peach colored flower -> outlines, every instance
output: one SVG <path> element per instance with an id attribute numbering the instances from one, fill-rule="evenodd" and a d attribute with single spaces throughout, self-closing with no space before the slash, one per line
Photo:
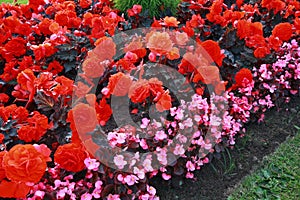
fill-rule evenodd
<path id="1" fill-rule="evenodd" d="M 93 51 L 97 56 L 97 58 L 101 61 L 107 60 L 105 59 L 111 60 L 116 53 L 116 45 L 112 39 L 113 38 L 103 37 L 99 39 L 95 42 L 96 47 L 95 48 Z"/>
<path id="2" fill-rule="evenodd" d="M 163 93 L 156 104 L 156 109 L 160 112 L 162 112 L 166 110 L 170 110 L 170 109 L 172 106 L 171 99 L 171 95 L 170 97 L 169 92 L 164 92 L 166 93 Z"/>
<path id="3" fill-rule="evenodd" d="M 199 73 L 196 74 L 193 79 L 193 82 L 198 82 L 200 81 L 206 84 L 212 84 L 220 81 L 220 77 L 219 68 L 216 66 L 203 66 L 205 67 L 201 67 L 197 68 L 197 69 Z"/>
<path id="4" fill-rule="evenodd" d="M 164 19 L 164 25 L 171 27 L 178 27 L 178 25 L 180 22 L 179 23 L 175 17 L 170 17 L 166 16 Z"/>
<path id="5" fill-rule="evenodd" d="M 147 52 L 143 44 L 140 39 L 141 38 L 137 39 L 136 39 L 127 45 L 125 46 L 124 51 L 125 52 L 129 52 L 129 51 L 136 54 L 139 58 L 143 58 L 146 54 Z"/>
<path id="6" fill-rule="evenodd" d="M 164 32 L 154 32 L 149 38 L 147 45 L 147 49 L 148 48 L 154 53 L 162 55 L 167 53 L 170 52 L 173 46 L 172 42 L 168 33 Z"/>
<path id="7" fill-rule="evenodd" d="M 105 64 L 108 64 L 104 61 L 105 62 L 101 62 L 101 61 L 97 56 L 92 53 L 90 53 L 86 59 L 84 61 L 82 65 L 82 69 L 84 73 L 87 77 L 94 78 L 98 78 L 103 75 L 104 72 L 107 65 Z"/>
<path id="8" fill-rule="evenodd" d="M 188 40 L 188 35 L 184 32 L 178 32 L 178 30 L 175 34 L 175 38 L 176 44 L 181 45 L 185 45 Z"/>
<path id="9" fill-rule="evenodd" d="M 116 96 L 124 96 L 127 94 L 132 83 L 132 81 L 130 77 L 121 72 L 117 72 L 119 73 L 112 75 L 109 79 L 108 88 L 111 93 Z"/>
<path id="10" fill-rule="evenodd" d="M 95 128 L 97 124 L 97 117 L 96 113 L 95 108 L 83 103 L 80 103 L 76 105 L 72 110 L 73 115 L 76 128 L 79 134 L 85 134 L 93 131 Z"/>
<path id="11" fill-rule="evenodd" d="M 167 58 L 170 60 L 174 60 L 180 58 L 180 56 L 179 49 L 175 47 L 173 47 L 171 51 L 167 54 Z"/>

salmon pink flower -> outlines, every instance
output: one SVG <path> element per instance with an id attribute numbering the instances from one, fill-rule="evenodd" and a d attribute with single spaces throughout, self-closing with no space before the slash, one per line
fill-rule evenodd
<path id="1" fill-rule="evenodd" d="M 88 95 L 88 92 L 92 89 L 90 88 L 85 84 L 82 82 L 78 82 L 78 83 L 75 87 L 75 95 L 80 98 L 83 98 L 87 93 Z"/>
<path id="2" fill-rule="evenodd" d="M 185 45 L 186 43 L 187 41 L 188 43 L 189 38 L 188 40 L 188 36 L 185 32 L 181 32 L 177 31 L 176 30 L 175 37 L 176 44 L 181 45 Z"/>
<path id="3" fill-rule="evenodd" d="M 129 89 L 132 84 L 132 81 L 130 77 L 121 72 L 117 72 L 119 73 L 113 75 L 109 78 L 109 82 L 107 88 L 109 89 L 110 93 L 116 96 L 124 96 L 128 93 Z"/>
<path id="4" fill-rule="evenodd" d="M 129 51 L 136 54 L 139 58 L 143 58 L 146 54 L 147 52 L 140 38 L 136 39 L 135 39 L 127 45 L 125 46 L 124 51 L 125 52 L 129 52 Z"/>
<path id="5" fill-rule="evenodd" d="M 148 48 L 154 53 L 161 55 L 163 55 L 171 51 L 173 46 L 172 42 L 170 38 L 170 35 L 166 32 L 155 32 L 150 35 L 150 36 L 147 43 L 147 48 Z"/>
<path id="6" fill-rule="evenodd" d="M 167 16 L 164 18 L 163 25 L 170 27 L 178 27 L 178 25 L 180 22 L 179 23 L 175 17 L 169 17 Z"/>
<path id="7" fill-rule="evenodd" d="M 79 134 L 85 134 L 93 131 L 95 128 L 97 124 L 97 117 L 96 113 L 95 108 L 83 103 L 79 103 L 79 104 L 75 106 L 72 110 L 73 115 L 76 128 Z"/>
<path id="8" fill-rule="evenodd" d="M 107 60 L 111 60 L 116 53 L 116 45 L 113 41 L 112 38 L 104 37 L 103 37 L 99 39 L 95 42 L 96 47 L 93 51 L 94 54 L 96 54 L 97 58 L 101 61 Z"/>
<path id="9" fill-rule="evenodd" d="M 51 152 L 51 151 L 45 144 L 41 144 L 39 145 L 35 144 L 33 145 L 36 150 L 42 154 L 43 154 L 46 161 L 47 162 L 51 162 L 52 160 L 50 156 Z"/>
<path id="10" fill-rule="evenodd" d="M 179 49 L 175 47 L 173 47 L 170 52 L 167 53 L 167 58 L 170 60 L 174 60 L 180 58 Z"/>
<path id="11" fill-rule="evenodd" d="M 169 110 L 172 106 L 171 99 L 171 95 L 170 97 L 169 92 L 164 92 L 160 97 L 157 103 L 156 104 L 156 109 L 160 112 L 164 112 L 162 111 Z"/>
<path id="12" fill-rule="evenodd" d="M 149 84 L 147 80 L 142 79 L 135 82 L 131 85 L 131 86 L 129 90 L 128 95 L 130 98 L 132 102 L 137 103 L 142 103 L 146 98 L 150 96 L 150 88 Z"/>

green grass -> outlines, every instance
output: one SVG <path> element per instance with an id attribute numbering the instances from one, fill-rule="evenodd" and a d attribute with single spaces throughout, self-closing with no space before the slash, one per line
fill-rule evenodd
<path id="1" fill-rule="evenodd" d="M 242 199 L 249 200 L 255 200 L 259 199 L 268 200 L 275 200 L 279 199 L 286 200 L 300 200 L 300 131 L 294 138 L 290 138 L 285 142 L 271 155 L 264 159 L 262 167 L 251 175 L 247 176 L 228 198 L 228 200 L 238 200 Z"/>
<path id="2" fill-rule="evenodd" d="M 17 0 L 17 3 L 22 4 L 27 4 L 28 0 Z M 2 2 L 8 3 L 12 3 L 15 1 L 13 0 L 0 0 L 0 3 L 4 3 Z"/>

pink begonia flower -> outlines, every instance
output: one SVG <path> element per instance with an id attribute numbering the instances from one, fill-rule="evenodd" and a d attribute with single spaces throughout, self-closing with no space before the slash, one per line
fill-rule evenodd
<path id="1" fill-rule="evenodd" d="M 171 109 L 170 107 L 170 112 L 171 116 L 175 116 L 176 114 L 176 110 L 177 108 L 176 107 L 172 107 Z"/>
<path id="2" fill-rule="evenodd" d="M 96 159 L 86 158 L 84 161 L 84 163 L 89 170 L 92 170 L 97 171 L 100 164 Z"/>
<path id="3" fill-rule="evenodd" d="M 92 195 L 88 193 L 83 193 L 85 194 L 81 195 L 81 200 L 92 200 L 93 196 Z"/>
<path id="4" fill-rule="evenodd" d="M 165 130 L 159 130 L 161 131 L 157 131 L 155 135 L 155 139 L 158 140 L 163 140 L 167 138 L 167 136 L 164 131 Z"/>
<path id="5" fill-rule="evenodd" d="M 144 150 L 148 149 L 148 147 L 147 143 L 145 139 L 141 139 L 140 144 L 140 145 Z"/>
<path id="6" fill-rule="evenodd" d="M 161 164 L 166 165 L 167 165 L 167 157 L 166 150 L 158 148 L 156 150 L 158 151 L 157 156 L 158 162 L 159 160 Z"/>
<path id="7" fill-rule="evenodd" d="M 143 118 L 142 120 L 142 124 L 139 126 L 142 128 L 147 128 L 148 124 L 149 126 L 150 120 L 147 118 Z"/>
<path id="8" fill-rule="evenodd" d="M 201 116 L 196 114 L 195 116 L 194 114 L 194 120 L 199 123 L 201 120 Z"/>
<path id="9" fill-rule="evenodd" d="M 72 180 L 73 179 L 73 175 L 69 175 L 65 177 L 64 178 L 65 181 Z M 66 185 L 68 184 L 66 183 L 62 183 Z"/>
<path id="10" fill-rule="evenodd" d="M 151 198 L 152 197 L 148 194 L 145 194 L 141 195 L 139 199 L 144 200 L 150 200 Z"/>
<path id="11" fill-rule="evenodd" d="M 204 165 L 205 164 L 209 163 L 209 160 L 206 156 L 203 160 Z"/>
<path id="12" fill-rule="evenodd" d="M 110 18 L 115 19 L 119 16 L 114 12 L 110 12 L 108 15 Z"/>
<path id="13" fill-rule="evenodd" d="M 102 181 L 96 181 L 95 184 L 95 188 L 100 189 L 102 187 L 103 183 Z"/>
<path id="14" fill-rule="evenodd" d="M 114 162 L 116 166 L 120 169 L 123 169 L 126 164 L 127 166 L 127 161 L 124 160 L 124 156 L 122 155 L 118 155 L 114 157 Z"/>
<path id="15" fill-rule="evenodd" d="M 150 195 L 154 196 L 156 193 L 156 189 L 154 187 L 147 185 L 147 191 L 148 191 Z"/>
<path id="16" fill-rule="evenodd" d="M 176 139 L 178 139 L 180 143 L 186 143 L 187 141 L 187 137 L 181 134 L 177 134 L 176 137 Z"/>
<path id="17" fill-rule="evenodd" d="M 194 171 L 195 170 L 195 166 L 191 161 L 187 161 L 186 166 L 187 170 L 190 171 Z"/>
<path id="18" fill-rule="evenodd" d="M 77 198 L 76 194 L 72 193 L 70 196 L 70 199 L 72 200 L 76 200 Z"/>
<path id="19" fill-rule="evenodd" d="M 129 51 L 127 52 L 126 53 L 124 57 L 125 59 L 130 61 L 135 62 L 138 60 L 138 56 L 136 54 Z"/>
<path id="20" fill-rule="evenodd" d="M 182 155 L 186 152 L 185 151 L 183 147 L 183 145 L 176 144 L 176 146 L 173 152 L 175 155 Z"/>
<path id="21" fill-rule="evenodd" d="M 37 190 L 34 195 L 35 197 L 39 197 L 39 198 L 43 199 L 43 198 L 45 194 L 45 192 L 43 191 Z"/>
<path id="22" fill-rule="evenodd" d="M 122 174 L 118 174 L 117 176 L 117 180 L 121 182 L 124 182 L 124 178 Z"/>
<path id="23" fill-rule="evenodd" d="M 131 186 L 138 182 L 137 180 L 139 179 L 134 175 L 127 175 L 124 179 L 125 183 L 127 183 L 127 185 Z"/>
<path id="24" fill-rule="evenodd" d="M 55 186 L 54 189 L 59 188 L 62 182 L 59 180 L 55 180 L 54 183 Z"/>
<path id="25" fill-rule="evenodd" d="M 64 196 L 65 198 L 67 188 L 65 188 L 63 189 L 58 191 L 56 195 L 56 198 L 59 199 L 64 199 Z"/>
<path id="26" fill-rule="evenodd" d="M 120 196 L 116 194 L 114 195 L 110 194 L 107 196 L 107 200 L 122 200 L 118 197 Z"/>
<path id="27" fill-rule="evenodd" d="M 41 144 L 39 145 L 35 144 L 33 145 L 36 150 L 44 155 L 46 162 L 51 162 L 52 160 L 50 156 L 51 152 L 51 151 L 45 144 Z"/>
<path id="28" fill-rule="evenodd" d="M 144 169 L 148 172 L 154 171 L 153 170 L 153 169 L 151 165 L 152 161 L 149 159 L 145 159 L 143 163 Z"/>
<path id="29" fill-rule="evenodd" d="M 87 172 L 85 177 L 88 179 L 91 179 L 93 177 L 93 173 L 92 173 L 88 171 L 89 172 Z M 96 170 L 95 169 L 95 171 L 96 171 Z"/>
<path id="30" fill-rule="evenodd" d="M 148 59 L 152 62 L 156 62 L 156 54 L 152 52 L 148 55 Z"/>
<path id="31" fill-rule="evenodd" d="M 108 95 L 110 91 L 108 91 L 110 90 L 106 87 L 102 89 L 101 92 L 103 95 Z"/>
<path id="32" fill-rule="evenodd" d="M 193 126 L 193 122 L 191 118 L 187 118 L 184 122 L 183 124 L 187 127 L 192 127 Z"/>
<path id="33" fill-rule="evenodd" d="M 165 173 L 162 173 L 162 178 L 165 180 L 169 180 L 171 177 L 172 176 Z"/>
<path id="34" fill-rule="evenodd" d="M 186 178 L 194 179 L 192 178 L 194 178 L 194 174 L 189 172 L 186 174 Z"/>
<path id="35" fill-rule="evenodd" d="M 73 195 L 72 194 L 75 188 L 75 183 L 73 182 L 72 184 L 71 182 L 69 186 L 68 184 L 68 189 L 66 193 L 69 195 Z"/>
<path id="36" fill-rule="evenodd" d="M 101 196 L 101 191 L 103 190 L 96 188 L 93 190 L 92 196 L 97 199 L 99 199 Z"/>
<path id="37" fill-rule="evenodd" d="M 133 173 L 138 176 L 139 179 L 141 180 L 145 178 L 145 172 L 143 170 L 136 167 L 134 167 Z"/>
<path id="38" fill-rule="evenodd" d="M 125 133 L 117 133 L 117 138 L 116 136 L 117 142 L 118 144 L 122 144 L 126 142 L 126 139 L 127 137 Z"/>

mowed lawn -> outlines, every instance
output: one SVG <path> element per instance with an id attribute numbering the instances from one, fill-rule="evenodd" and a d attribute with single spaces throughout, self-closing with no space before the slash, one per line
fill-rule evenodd
<path id="1" fill-rule="evenodd" d="M 300 130 L 297 135 L 293 138 L 288 139 L 287 141 L 280 145 L 280 147 L 271 155 L 266 158 L 263 162 L 261 168 L 245 178 L 228 199 L 229 200 L 241 200 L 239 199 L 252 200 L 260 199 L 267 200 L 300 200 Z"/>
<path id="2" fill-rule="evenodd" d="M 8 3 L 12 3 L 15 1 L 13 0 L 0 0 L 0 3 L 4 3 L 2 2 Z M 17 3 L 24 4 L 25 4 L 29 1 L 27 0 L 17 0 Z"/>

